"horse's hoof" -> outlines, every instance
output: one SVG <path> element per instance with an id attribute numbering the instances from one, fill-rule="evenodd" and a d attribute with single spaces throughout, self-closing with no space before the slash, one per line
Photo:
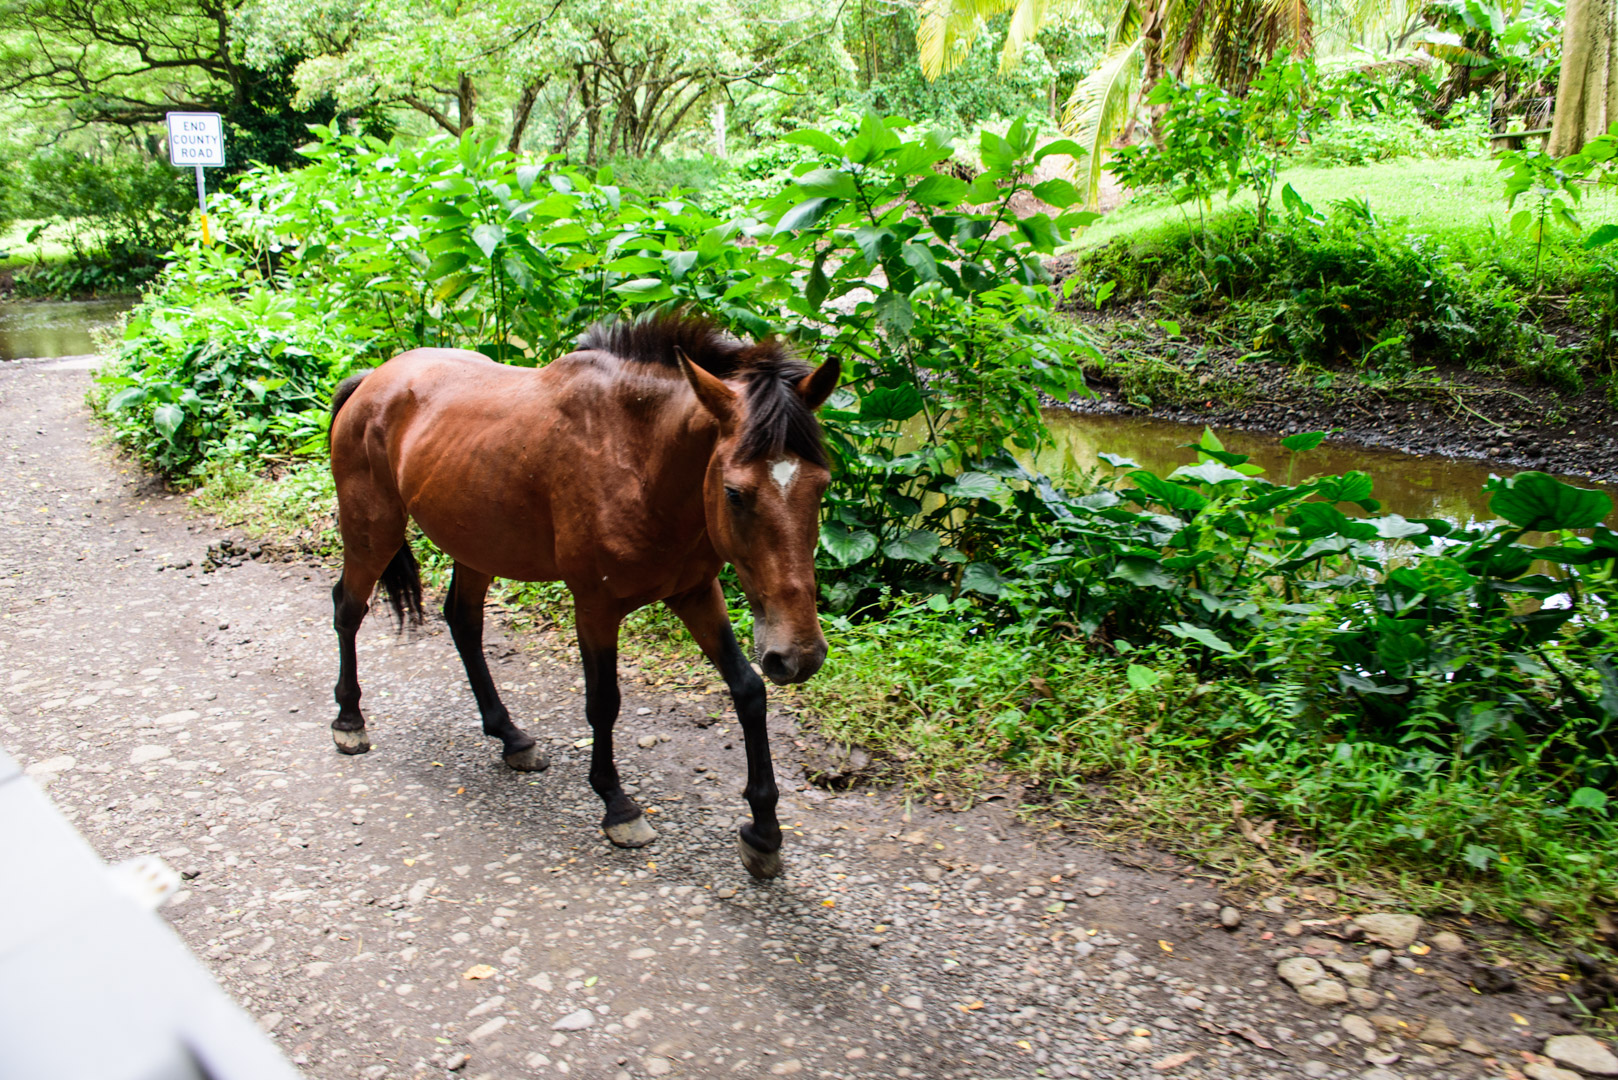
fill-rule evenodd
<path id="1" fill-rule="evenodd" d="M 333 729 L 332 734 L 337 750 L 346 755 L 356 755 L 368 752 L 371 748 L 366 730 L 362 729 L 352 731 Z"/>
<path id="2" fill-rule="evenodd" d="M 505 755 L 504 760 L 507 765 L 514 770 L 522 772 L 538 772 L 546 770 L 550 764 L 550 760 L 547 754 L 540 749 L 538 745 L 534 744 L 524 749 Z"/>
<path id="3" fill-rule="evenodd" d="M 738 834 L 737 844 L 742 863 L 751 876 L 758 880 L 765 881 L 776 878 L 781 874 L 783 867 L 782 859 L 779 851 L 769 852 L 759 851 Z"/>
<path id="4" fill-rule="evenodd" d="M 624 848 L 638 848 L 646 846 L 658 838 L 658 834 L 643 814 L 631 820 L 611 825 L 604 826 L 605 835 L 614 845 Z"/>

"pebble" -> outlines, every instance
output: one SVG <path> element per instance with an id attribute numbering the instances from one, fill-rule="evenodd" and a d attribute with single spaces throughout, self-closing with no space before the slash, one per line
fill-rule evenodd
<path id="1" fill-rule="evenodd" d="M 1228 930 L 1235 930 L 1242 924 L 1242 914 L 1238 909 L 1232 906 L 1225 906 L 1220 909 L 1219 916 L 1220 925 Z"/>
<path id="2" fill-rule="evenodd" d="M 1346 990 L 1342 983 L 1332 979 L 1323 979 L 1298 988 L 1298 994 L 1307 1003 L 1321 1008 L 1346 1003 L 1348 999 Z"/>
<path id="3" fill-rule="evenodd" d="M 1467 1037 L 1460 1042 L 1459 1049 L 1467 1053 L 1477 1056 L 1488 1056 L 1493 1052 L 1486 1044 L 1473 1037 Z"/>
<path id="4" fill-rule="evenodd" d="M 672 1064 L 669 1059 L 654 1055 L 644 1058 L 642 1064 L 648 1076 L 659 1077 L 668 1075 L 672 1070 Z"/>
<path id="5" fill-rule="evenodd" d="M 1422 1042 L 1432 1045 L 1448 1047 L 1459 1046 L 1460 1040 L 1451 1030 L 1442 1018 L 1434 1018 L 1428 1022 L 1417 1037 Z"/>
<path id="6" fill-rule="evenodd" d="M 1565 1035 L 1551 1037 L 1545 1043 L 1543 1053 L 1559 1064 L 1569 1066 L 1583 1073 L 1598 1076 L 1618 1076 L 1618 1058 L 1601 1042 L 1587 1035 Z"/>
<path id="7" fill-rule="evenodd" d="M 1360 1080 L 1404 1080 L 1399 1074 L 1383 1067 L 1376 1067 L 1360 1073 Z"/>
<path id="8" fill-rule="evenodd" d="M 1365 1043 L 1375 1043 L 1378 1039 L 1378 1032 L 1370 1022 L 1363 1017 L 1356 1014 L 1345 1014 L 1340 1021 L 1341 1026 L 1354 1038 Z"/>
<path id="9" fill-rule="evenodd" d="M 128 759 L 130 764 L 138 765 L 170 757 L 172 752 L 168 747 L 159 745 L 142 745 L 133 750 Z"/>
<path id="10" fill-rule="evenodd" d="M 1534 1062 L 1523 1066 L 1522 1073 L 1531 1080 L 1584 1080 L 1581 1074 L 1542 1062 Z"/>
<path id="11" fill-rule="evenodd" d="M 1295 988 L 1299 988 L 1327 977 L 1326 972 L 1319 961 L 1311 957 L 1300 956 L 1287 958 L 1278 964 L 1277 973 L 1281 978 Z"/>
<path id="12" fill-rule="evenodd" d="M 1375 949 L 1368 956 L 1368 961 L 1373 968 L 1381 969 L 1387 966 L 1392 960 L 1392 952 L 1387 949 Z"/>
<path id="13" fill-rule="evenodd" d="M 1360 1008 L 1371 1009 L 1380 1006 L 1383 1002 L 1383 997 L 1372 990 L 1351 986 L 1348 992 L 1351 1001 Z"/>
<path id="14" fill-rule="evenodd" d="M 74 768 L 76 761 L 74 757 L 69 755 L 60 755 L 31 764 L 25 770 L 25 774 L 31 777 L 58 773 L 68 771 Z"/>
<path id="15" fill-rule="evenodd" d="M 1366 964 L 1346 962 L 1328 957 L 1324 965 L 1346 980 L 1351 987 L 1365 989 L 1369 987 L 1372 969 Z"/>
<path id="16" fill-rule="evenodd" d="M 575 1031 L 584 1029 L 593 1025 L 596 1018 L 594 1013 L 588 1009 L 580 1009 L 557 1020 L 552 1026 L 552 1030 L 559 1031 Z"/>
<path id="17" fill-rule="evenodd" d="M 658 739 L 656 735 L 646 735 L 640 737 L 637 741 L 637 745 L 643 749 L 649 749 L 655 747 L 658 743 Z"/>
<path id="18" fill-rule="evenodd" d="M 1466 952 L 1467 946 L 1464 940 L 1457 934 L 1450 931 L 1441 931 L 1431 935 L 1430 943 L 1441 952 L 1451 954 Z"/>
<path id="19" fill-rule="evenodd" d="M 1402 950 L 1415 942 L 1420 933 L 1423 923 L 1422 919 L 1411 914 L 1378 913 L 1359 916 L 1353 922 L 1364 932 L 1365 936 L 1394 950 Z"/>

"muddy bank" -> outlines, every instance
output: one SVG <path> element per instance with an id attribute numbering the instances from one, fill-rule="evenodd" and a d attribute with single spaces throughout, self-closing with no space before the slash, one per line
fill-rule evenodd
<path id="1" fill-rule="evenodd" d="M 1236 350 L 1203 338 L 1193 329 L 1172 338 L 1157 326 L 1150 312 L 1140 312 L 1125 342 L 1116 323 L 1098 327 L 1105 362 L 1093 365 L 1086 374 L 1095 398 L 1076 397 L 1064 406 L 1076 413 L 1132 415 L 1275 433 L 1336 429 L 1333 440 L 1418 454 L 1465 458 L 1610 482 L 1618 479 L 1618 413 L 1596 387 L 1576 393 L 1499 374 L 1471 371 L 1460 365 L 1446 365 L 1394 380 L 1364 382 L 1359 371 L 1322 371 L 1280 362 L 1242 359 Z"/>

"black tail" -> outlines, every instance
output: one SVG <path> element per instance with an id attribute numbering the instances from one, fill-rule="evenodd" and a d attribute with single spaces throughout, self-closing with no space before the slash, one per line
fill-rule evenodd
<path id="1" fill-rule="evenodd" d="M 402 630 L 407 618 L 412 625 L 421 625 L 424 621 L 422 587 L 417 564 L 408 540 L 395 555 L 381 575 L 379 586 L 386 597 Z"/>
<path id="2" fill-rule="evenodd" d="M 363 379 L 369 374 L 369 369 L 351 375 L 340 382 L 333 392 L 330 409 L 330 419 L 328 427 L 328 437 L 339 412 L 358 387 Z"/>

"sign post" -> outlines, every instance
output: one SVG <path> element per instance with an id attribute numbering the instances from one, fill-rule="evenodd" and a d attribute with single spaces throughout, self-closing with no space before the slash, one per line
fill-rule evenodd
<path id="1" fill-rule="evenodd" d="M 204 167 L 222 167 L 225 163 L 221 117 L 215 113 L 171 112 L 166 114 L 169 154 L 172 165 L 195 167 L 198 200 L 201 217 L 202 239 L 205 246 L 211 244 L 207 213 Z"/>

